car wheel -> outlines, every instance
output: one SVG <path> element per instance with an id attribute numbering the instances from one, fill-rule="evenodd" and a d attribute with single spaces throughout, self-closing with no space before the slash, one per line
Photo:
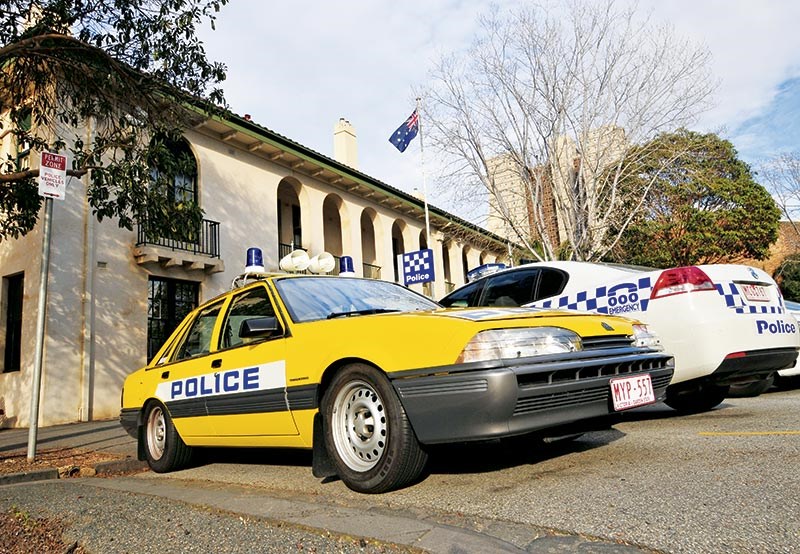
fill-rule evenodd
<path id="1" fill-rule="evenodd" d="M 702 384 L 689 387 L 682 387 L 678 385 L 668 387 L 666 393 L 665 404 L 678 411 L 685 414 L 699 413 L 707 411 L 719 405 L 727 397 L 729 390 L 729 386 L 722 386 L 710 384 Z"/>
<path id="2" fill-rule="evenodd" d="M 163 405 L 157 402 L 152 402 L 147 408 L 145 420 L 145 427 L 143 433 L 144 448 L 148 464 L 153 471 L 160 473 L 168 472 L 185 467 L 191 459 L 192 449 L 185 444 L 179 435 L 169 415 Z"/>
<path id="3" fill-rule="evenodd" d="M 737 384 L 731 385 L 729 395 L 733 397 L 756 397 L 767 391 L 772 386 L 775 381 L 774 373 L 767 378 L 744 384 Z"/>
<path id="4" fill-rule="evenodd" d="M 335 376 L 324 396 L 322 403 L 325 445 L 334 462 L 339 476 L 346 485 L 353 490 L 366 493 L 380 493 L 399 488 L 409 484 L 420 476 L 427 460 L 427 454 L 420 446 L 403 408 L 389 381 L 383 373 L 373 367 L 362 364 L 353 364 L 346 367 Z"/>

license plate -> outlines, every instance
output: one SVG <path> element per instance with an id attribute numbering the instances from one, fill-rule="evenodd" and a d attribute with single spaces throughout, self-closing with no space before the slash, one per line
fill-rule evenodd
<path id="1" fill-rule="evenodd" d="M 768 302 L 769 300 L 768 292 L 766 287 L 758 285 L 739 284 L 744 295 L 749 301 L 762 302 Z"/>
<path id="2" fill-rule="evenodd" d="M 624 410 L 653 403 L 656 401 L 651 379 L 649 374 L 643 375 L 611 379 L 610 383 L 614 411 Z"/>

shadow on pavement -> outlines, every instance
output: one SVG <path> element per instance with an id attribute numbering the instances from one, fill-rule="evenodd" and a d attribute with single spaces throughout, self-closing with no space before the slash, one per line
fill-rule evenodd
<path id="1" fill-rule="evenodd" d="M 518 437 L 479 442 L 428 446 L 429 458 L 426 474 L 438 473 L 443 474 L 483 473 L 532 464 L 602 447 L 625 436 L 624 432 L 611 428 L 603 431 L 591 431 L 571 440 L 566 439 L 548 443 L 536 437 Z M 267 465 L 302 467 L 312 467 L 312 453 L 306 450 L 266 448 L 227 449 L 221 448 L 199 449 L 193 463 L 194 467 L 215 463 L 226 464 Z"/>

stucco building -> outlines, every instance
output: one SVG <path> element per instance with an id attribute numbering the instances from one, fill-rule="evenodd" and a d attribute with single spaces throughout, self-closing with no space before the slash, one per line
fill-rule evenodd
<path id="1" fill-rule="evenodd" d="M 174 176 L 174 194 L 198 200 L 206 215 L 198 237 L 189 240 L 150 236 L 146 229 L 121 230 L 114 221 L 96 222 L 87 203 L 85 182 L 72 178 L 68 184 L 66 200 L 54 202 L 39 425 L 114 418 L 119 414 L 120 389 L 126 375 L 144 364 L 190 308 L 228 289 L 234 277 L 243 271 L 247 247 L 261 247 L 267 271 L 278 271 L 279 260 L 293 249 L 304 248 L 311 256 L 326 251 L 336 256 L 352 256 L 357 276 L 397 280 L 396 254 L 431 247 L 434 252 L 436 281 L 424 290 L 436 299 L 463 282 L 466 271 L 482 263 L 505 261 L 506 245 L 501 238 L 440 209 L 430 206 L 431 238 L 426 240 L 423 201 L 358 171 L 356 133 L 345 119 L 336 124 L 333 157 L 325 156 L 255 123 L 248 117 L 209 118 L 185 133 L 185 142 L 175 146 L 186 149 L 196 162 L 196 171 Z M 42 223 L 21 239 L 0 241 L 0 276 L 2 280 L 0 318 L 0 427 L 28 426 L 41 258 Z M 18 156 L 22 163 L 38 164 L 35 156 L 14 144 L 8 133 L 0 144 L 0 154 Z"/>

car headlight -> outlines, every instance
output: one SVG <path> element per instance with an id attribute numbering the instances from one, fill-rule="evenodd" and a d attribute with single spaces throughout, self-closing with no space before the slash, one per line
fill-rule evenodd
<path id="1" fill-rule="evenodd" d="M 633 331 L 634 345 L 638 347 L 648 347 L 656 350 L 663 351 L 663 346 L 659 337 L 648 329 L 647 325 L 639 324 L 633 324 Z"/>
<path id="2" fill-rule="evenodd" d="M 465 363 L 499 359 L 510 359 L 551 354 L 566 353 L 584 349 L 579 335 L 566 329 L 554 327 L 537 327 L 535 328 L 516 328 L 488 330 L 477 333 L 467 344 L 457 359 L 455 363 Z"/>

